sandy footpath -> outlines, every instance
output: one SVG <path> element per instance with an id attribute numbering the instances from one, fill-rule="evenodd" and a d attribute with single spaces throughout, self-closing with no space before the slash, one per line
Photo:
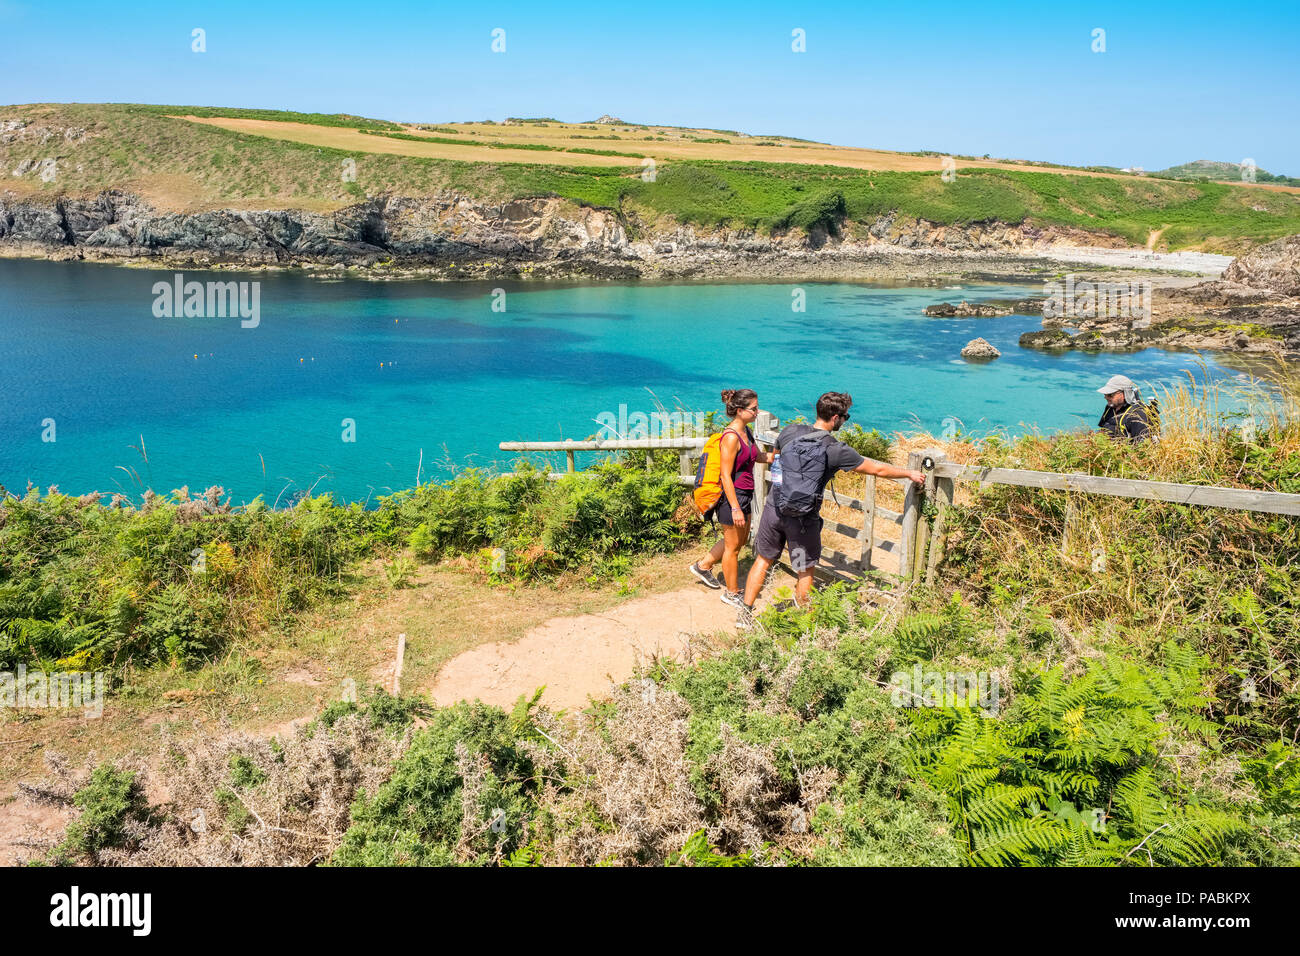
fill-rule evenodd
<path id="1" fill-rule="evenodd" d="M 663 656 L 682 661 L 690 659 L 694 635 L 735 634 L 736 610 L 720 601 L 720 592 L 695 584 L 675 591 L 633 599 L 602 613 L 553 618 L 529 630 L 517 641 L 480 645 L 448 661 L 438 673 L 429 691 L 438 706 L 474 698 L 509 710 L 521 695 L 531 696 L 545 685 L 542 703 L 556 710 L 586 707 L 589 698 L 606 696 L 612 687 L 629 679 L 638 665 Z M 763 593 L 768 601 L 780 586 L 793 580 L 778 571 Z"/>

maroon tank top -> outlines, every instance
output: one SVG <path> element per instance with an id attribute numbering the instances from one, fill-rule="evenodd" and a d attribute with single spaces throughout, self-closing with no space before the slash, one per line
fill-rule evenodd
<path id="1" fill-rule="evenodd" d="M 747 425 L 745 429 L 746 437 L 742 442 L 734 460 L 732 478 L 734 487 L 738 490 L 751 490 L 755 488 L 753 469 L 758 456 L 758 452 L 753 435 Z M 735 429 L 729 429 L 734 433 Z"/>

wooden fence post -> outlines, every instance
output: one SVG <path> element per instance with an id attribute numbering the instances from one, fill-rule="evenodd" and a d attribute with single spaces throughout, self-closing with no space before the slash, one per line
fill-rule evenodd
<path id="1" fill-rule="evenodd" d="M 869 572 L 871 565 L 874 535 L 876 485 L 876 479 L 874 475 L 867 475 L 862 496 L 863 508 L 863 526 L 858 538 L 861 545 L 861 550 L 858 562 L 858 568 L 863 573 Z"/>
<path id="2" fill-rule="evenodd" d="M 948 509 L 952 506 L 955 494 L 955 480 L 951 478 L 936 477 L 934 480 L 937 492 L 936 497 L 937 513 L 931 535 L 931 542 L 925 579 L 927 585 L 932 585 L 938 564 L 942 561 L 946 538 L 946 518 Z M 943 453 L 939 451 L 931 452 L 936 467 L 947 459 Z"/>
<path id="3" fill-rule="evenodd" d="M 748 542 L 752 545 L 757 539 L 759 527 L 766 502 L 769 477 L 768 466 L 760 462 L 755 464 L 753 475 L 755 484 L 749 526 Z M 774 430 L 777 422 L 776 417 L 771 413 L 760 410 L 755 422 L 755 433 L 766 433 Z M 769 450 L 771 446 L 762 441 L 758 441 L 756 436 L 756 441 L 760 450 Z"/>
<path id="4" fill-rule="evenodd" d="M 925 459 L 932 459 L 937 452 L 933 450 L 927 450 L 909 455 L 909 464 L 914 457 L 917 463 L 909 467 L 926 472 L 921 499 L 918 505 L 916 541 L 914 552 L 914 563 L 910 576 L 913 583 L 920 583 L 926 567 L 927 553 L 931 543 L 932 522 L 923 512 L 924 504 L 933 500 L 935 493 L 935 477 L 932 469 L 926 470 L 924 466 Z"/>
<path id="5" fill-rule="evenodd" d="M 570 450 L 566 451 L 567 471 L 569 473 L 576 473 L 576 453 Z"/>
<path id="6" fill-rule="evenodd" d="M 911 583 L 915 562 L 915 554 L 919 509 L 920 490 L 916 484 L 909 481 L 906 488 L 898 553 L 899 577 L 904 585 Z M 910 452 L 908 458 L 907 466 L 909 470 L 919 470 L 922 456 L 919 452 Z"/>

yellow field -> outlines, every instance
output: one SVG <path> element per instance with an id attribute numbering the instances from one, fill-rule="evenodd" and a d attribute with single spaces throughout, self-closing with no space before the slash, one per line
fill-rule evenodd
<path id="1" fill-rule="evenodd" d="M 490 163 L 512 162 L 572 166 L 618 166 L 639 164 L 639 156 L 661 161 L 685 159 L 808 164 L 886 171 L 939 171 L 943 165 L 940 157 L 804 142 L 782 137 L 753 137 L 708 130 L 671 127 L 634 127 L 602 124 L 528 123 L 511 124 L 459 123 L 437 124 L 437 131 L 406 125 L 403 133 L 430 138 L 428 144 L 361 133 L 351 129 L 279 121 L 185 116 L 178 118 L 235 131 L 342 150 Z M 988 168 L 1064 173 L 1131 180 L 1134 176 L 1008 161 L 954 159 L 956 168 Z M 586 148 L 636 154 L 632 156 L 603 156 L 570 152 L 493 148 L 490 144 L 541 144 L 569 150 Z M 437 137 L 481 140 L 482 146 L 438 143 Z M 1297 187 L 1242 183 L 1254 187 L 1300 192 Z M 720 139 L 726 142 L 698 143 L 697 139 Z"/>

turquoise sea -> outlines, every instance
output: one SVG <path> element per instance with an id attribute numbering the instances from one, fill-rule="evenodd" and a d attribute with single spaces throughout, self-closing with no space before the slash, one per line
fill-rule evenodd
<path id="1" fill-rule="evenodd" d="M 1018 348 L 1019 333 L 1040 327 L 1037 317 L 929 319 L 921 311 L 932 302 L 1039 294 L 1041 285 L 967 285 L 942 289 L 805 282 L 806 312 L 791 311 L 793 284 L 549 284 L 323 281 L 292 273 L 183 272 L 187 281 L 259 281 L 259 323 L 245 329 L 238 318 L 158 318 L 154 283 L 172 281 L 175 273 L 95 264 L 0 260 L 0 483 L 13 492 L 56 484 L 63 493 L 158 491 L 223 485 L 238 503 L 260 496 L 282 505 L 308 490 L 363 502 L 461 467 L 507 465 L 514 456 L 496 450 L 498 441 L 589 437 L 599 430 L 598 418 L 666 409 L 713 410 L 723 387 L 753 387 L 764 408 L 784 418 L 812 413 L 817 394 L 834 389 L 854 395 L 853 421 L 884 430 L 922 427 L 940 434 L 949 418 L 971 431 L 1093 427 L 1103 407 L 1096 388 L 1116 372 L 1144 384 L 1169 384 L 1197 366 L 1197 356 L 1150 349 L 1134 355 L 1045 354 Z M 966 363 L 958 351 L 980 335 L 1004 353 L 990 364 Z M 1210 363 L 1212 376 L 1236 374 Z"/>

